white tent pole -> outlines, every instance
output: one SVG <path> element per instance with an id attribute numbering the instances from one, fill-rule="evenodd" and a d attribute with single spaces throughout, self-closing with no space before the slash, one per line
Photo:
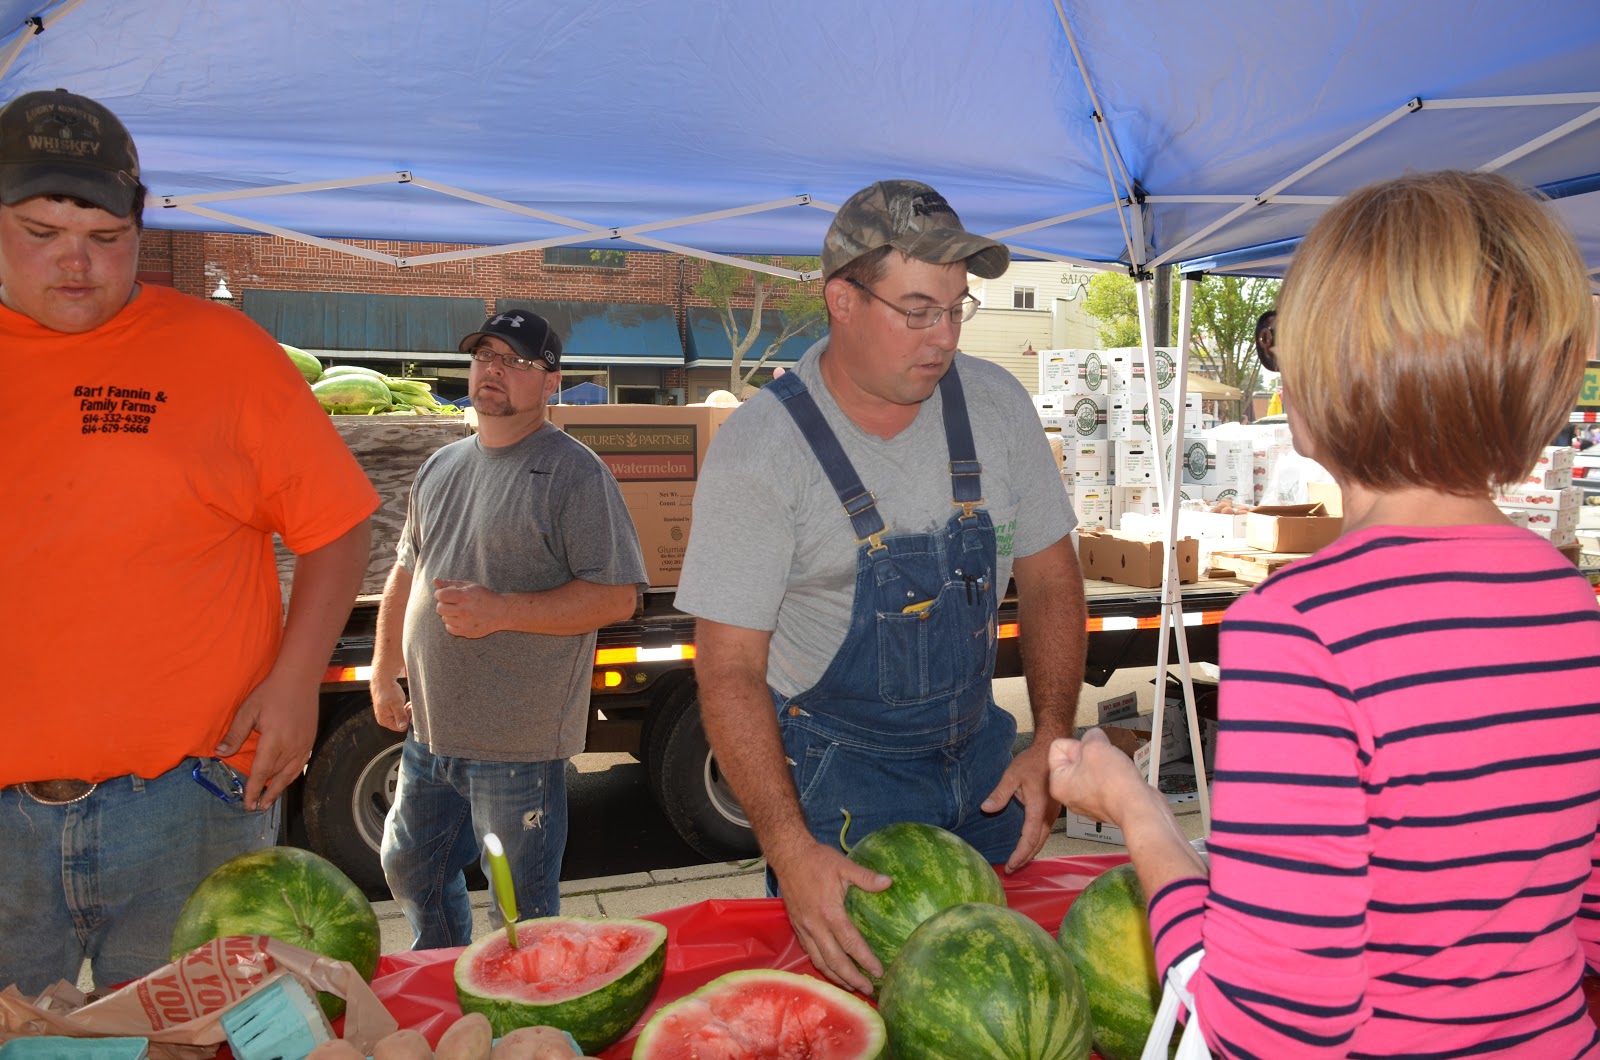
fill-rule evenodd
<path id="1" fill-rule="evenodd" d="M 1176 258 L 1190 246 L 1226 225 L 1245 212 L 1330 162 L 1379 133 L 1395 122 L 1421 109 L 1424 102 L 1419 98 L 1413 98 L 1380 119 L 1269 187 L 1258 195 L 1256 199 L 1231 211 L 1164 252 L 1150 263 L 1150 267 L 1158 266 Z"/>
<path id="2" fill-rule="evenodd" d="M 989 238 L 1001 240 L 1014 236 L 1065 223 L 1119 208 L 1126 203 L 1114 201 L 1101 204 L 1081 210 L 997 231 L 985 233 Z"/>
<path id="3" fill-rule="evenodd" d="M 401 268 L 400 259 L 380 252 L 314 236 L 196 205 L 177 205 L 173 208 L 237 226 L 294 241 L 321 247 Z"/>
<path id="4" fill-rule="evenodd" d="M 409 171 L 395 171 L 361 177 L 284 184 L 228 191 L 159 196 L 160 204 L 165 207 L 181 207 L 199 204 L 307 193 L 329 190 L 339 190 L 385 184 L 400 184 L 414 182 Z"/>
<path id="5" fill-rule="evenodd" d="M 1131 196 L 1132 184 L 1111 132 L 1107 127 L 1099 100 L 1070 23 L 1067 18 L 1060 0 L 1055 0 L 1055 8 L 1077 65 L 1088 96 L 1097 128 L 1102 130 L 1103 150 L 1109 147 L 1110 156 L 1114 161 L 1127 193 Z"/>
<path id="6" fill-rule="evenodd" d="M 1480 171 L 1494 172 L 1543 147 L 1559 139 L 1600 119 L 1600 107 L 1597 107 L 1552 129 L 1545 133 L 1479 167 Z"/>
<path id="7" fill-rule="evenodd" d="M 1158 503 L 1162 512 L 1168 511 L 1167 488 L 1162 452 L 1159 397 L 1154 368 L 1153 342 L 1154 328 L 1151 288 L 1153 276 L 1143 272 L 1136 280 L 1136 299 L 1140 324 L 1149 414 L 1148 418 L 1156 469 Z M 1168 602 L 1172 588 L 1171 563 L 1163 563 L 1160 623 L 1156 667 L 1156 687 L 1152 711 L 1151 750 L 1148 783 L 1159 790 L 1166 682 L 1168 638 L 1172 623 Z M 1164 541 L 1165 556 L 1171 556 L 1171 538 L 1169 534 Z"/>
<path id="8" fill-rule="evenodd" d="M 4 77 L 19 56 L 24 47 L 31 41 L 79 6 L 84 0 L 66 0 L 58 8 L 46 15 L 36 15 L 26 21 L 25 26 L 5 48 L 0 50 L 0 80 Z"/>
<path id="9" fill-rule="evenodd" d="M 1178 582 L 1176 543 L 1178 539 L 1178 505 L 1174 502 L 1168 514 L 1168 540 L 1174 544 L 1168 551 L 1165 586 L 1170 587 L 1171 612 L 1175 629 L 1180 669 L 1180 680 L 1202 818 L 1202 829 L 1208 836 L 1211 822 L 1208 786 L 1187 641 L 1187 623 Z M 1171 478 L 1174 497 L 1180 490 L 1186 415 L 1185 397 L 1190 360 L 1193 301 L 1197 280 L 1192 274 L 1184 276 L 1181 284 L 1178 345 L 1178 378 L 1180 382 L 1174 429 L 1175 436 L 1174 457 Z M 1165 689 L 1165 666 L 1159 672 Z M 1164 631 L 1161 645 L 1167 644 Z"/>

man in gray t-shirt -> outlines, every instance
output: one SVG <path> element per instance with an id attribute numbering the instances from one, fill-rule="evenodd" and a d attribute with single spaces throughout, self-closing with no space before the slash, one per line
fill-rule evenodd
<path id="1" fill-rule="evenodd" d="M 413 483 L 407 520 L 380 608 L 370 693 L 379 723 L 407 734 L 395 801 L 385 825 L 381 856 L 387 881 L 412 927 L 417 950 L 466 945 L 471 941 L 471 918 L 463 869 L 479 858 L 486 833 L 498 836 L 511 868 L 517 912 L 525 918 L 558 914 L 560 869 L 567 831 L 565 763 L 583 749 L 597 629 L 630 616 L 647 579 L 633 523 L 612 474 L 589 449 L 546 422 L 546 403 L 559 387 L 560 340 L 539 315 L 515 309 L 495 316 L 459 344 L 473 358 L 468 386 L 479 421 L 477 435 L 445 446 L 427 460 Z"/>
<path id="2" fill-rule="evenodd" d="M 1068 536 L 1076 520 L 1026 390 L 1001 367 L 957 353 L 960 325 L 977 306 L 967 289 L 967 272 L 997 278 L 1010 262 L 1004 246 L 965 231 L 943 196 L 916 181 L 884 181 L 850 197 L 828 231 L 822 258 L 831 334 L 730 417 L 713 439 L 696 489 L 693 526 L 675 602 L 697 618 L 696 665 L 703 723 L 719 762 L 750 821 L 800 941 L 818 969 L 839 984 L 868 993 L 882 965 L 843 912 L 849 886 L 882 891 L 891 881 L 848 860 L 838 849 L 844 809 L 852 816 L 851 842 L 888 823 L 916 820 L 954 831 L 992 862 L 1014 871 L 1037 855 L 1060 808 L 1048 797 L 1046 752 L 1051 739 L 1071 735 L 1085 661 L 1083 581 Z M 998 599 L 1015 577 L 1023 657 L 1036 729 L 1034 745 L 1012 759 L 1015 721 L 991 700 Z"/>

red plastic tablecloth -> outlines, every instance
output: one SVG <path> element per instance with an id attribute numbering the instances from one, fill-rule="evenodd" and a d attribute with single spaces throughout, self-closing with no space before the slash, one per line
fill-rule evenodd
<path id="1" fill-rule="evenodd" d="M 706 900 L 646 917 L 668 928 L 667 959 L 662 985 L 640 1023 L 622 1040 L 600 1054 L 602 1060 L 629 1060 L 638 1027 L 658 1008 L 733 970 L 759 968 L 781 969 L 820 977 L 796 940 L 779 899 Z M 372 986 L 401 1026 L 419 1030 L 432 1044 L 460 1016 L 451 973 L 460 948 L 395 954 L 382 957 Z M 1070 904 L 1093 877 L 1127 860 L 1124 854 L 1040 859 L 1004 881 L 1008 905 L 1033 919 L 1054 936 Z M 1600 1022 L 1600 984 L 1591 976 L 1584 984 L 1592 1015 Z"/>
<path id="2" fill-rule="evenodd" d="M 729 971 L 772 967 L 820 977 L 793 934 L 780 899 L 732 899 L 700 902 L 645 917 L 668 928 L 667 959 L 662 984 L 645 1016 Z M 460 1015 L 451 974 L 460 948 L 392 954 L 381 958 L 372 987 L 401 1026 L 418 1030 L 433 1043 Z M 1071 901 L 1098 874 L 1127 860 L 1124 854 L 1038 860 L 1004 881 L 1009 906 L 1031 917 L 1054 936 Z M 632 1054 L 635 1031 L 599 1055 L 606 1060 L 627 1060 Z"/>

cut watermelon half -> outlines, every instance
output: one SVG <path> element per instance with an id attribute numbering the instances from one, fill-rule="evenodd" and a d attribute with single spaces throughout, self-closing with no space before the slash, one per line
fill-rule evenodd
<path id="1" fill-rule="evenodd" d="M 512 949 L 504 932 L 499 930 L 466 948 L 457 959 L 454 970 L 456 992 L 464 1013 L 481 1012 L 488 1018 L 496 1038 L 525 1026 L 551 1026 L 568 1032 L 587 1053 L 595 1053 L 623 1037 L 644 1012 L 661 981 L 665 969 L 667 928 L 644 920 L 549 917 L 517 923 L 518 948 Z"/>
<path id="2" fill-rule="evenodd" d="M 776 970 L 742 970 L 726 974 L 689 995 L 661 1008 L 646 1024 L 635 1044 L 633 1060 L 749 1060 L 806 1057 L 812 1060 L 874 1060 L 885 1055 L 886 1033 L 883 1021 L 869 1003 L 826 982 L 799 974 Z"/>

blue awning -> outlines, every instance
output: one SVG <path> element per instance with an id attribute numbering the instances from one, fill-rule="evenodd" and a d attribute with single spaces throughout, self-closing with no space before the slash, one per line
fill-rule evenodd
<path id="1" fill-rule="evenodd" d="M 324 291 L 294 291 L 245 288 L 242 293 L 242 310 L 277 340 L 325 356 L 348 352 L 385 352 L 419 354 L 456 353 L 460 338 L 481 326 L 484 316 L 481 298 Z"/>
<path id="2" fill-rule="evenodd" d="M 593 365 L 626 364 L 683 366 L 684 355 L 673 309 L 666 305 L 502 299 L 496 301 L 496 312 L 519 308 L 533 311 L 548 320 L 563 342 L 562 365 Z"/>
<path id="3" fill-rule="evenodd" d="M 723 326 L 720 310 L 712 307 L 692 307 L 687 310 L 688 367 L 729 367 L 732 362 L 732 345 Z M 766 362 L 768 367 L 792 365 L 826 330 L 825 321 L 818 321 L 788 338 Z M 768 310 L 763 313 L 761 332 L 744 357 L 743 366 L 747 368 L 757 362 L 772 343 L 778 339 L 785 327 L 784 315 L 780 311 Z M 750 327 L 751 310 L 735 309 L 735 318 L 740 334 L 746 333 Z"/>
<path id="4" fill-rule="evenodd" d="M 609 394 L 606 388 L 591 381 L 586 380 L 560 391 L 556 403 L 561 404 L 590 405 L 609 403 Z"/>

